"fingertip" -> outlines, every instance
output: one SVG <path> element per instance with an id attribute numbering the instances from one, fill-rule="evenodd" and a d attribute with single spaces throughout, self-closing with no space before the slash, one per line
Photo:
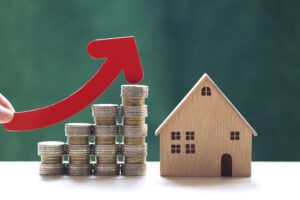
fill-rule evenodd
<path id="1" fill-rule="evenodd" d="M 11 122 L 14 116 L 14 112 L 11 110 L 4 107 L 0 107 L 0 123 L 3 124 Z"/>
<path id="2" fill-rule="evenodd" d="M 9 110 L 8 113 L 7 118 L 7 122 L 5 123 L 11 122 L 13 120 L 14 116 L 14 110 L 12 111 L 13 110 Z"/>
<path id="3" fill-rule="evenodd" d="M 15 112 L 15 111 L 11 103 L 0 93 L 0 105 L 14 112 Z"/>
<path id="4" fill-rule="evenodd" d="M 10 104 L 10 109 L 14 115 L 15 110 L 13 106 Z"/>

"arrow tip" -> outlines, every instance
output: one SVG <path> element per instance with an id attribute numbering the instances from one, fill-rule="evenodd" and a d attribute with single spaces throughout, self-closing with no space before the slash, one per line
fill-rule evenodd
<path id="1" fill-rule="evenodd" d="M 105 39 L 100 39 L 91 41 L 87 46 L 87 51 L 92 58 L 97 59 L 105 58 L 109 59 L 112 64 L 113 62 L 115 67 L 122 67 L 124 71 L 125 78 L 129 83 L 133 83 L 135 84 L 139 82 L 143 79 L 143 75 L 144 75 L 138 51 L 134 36 L 124 37 Z"/>

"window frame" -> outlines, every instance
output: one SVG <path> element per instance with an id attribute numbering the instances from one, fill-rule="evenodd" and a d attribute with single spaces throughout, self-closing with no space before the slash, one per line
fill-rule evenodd
<path id="1" fill-rule="evenodd" d="M 211 87 L 205 86 L 203 88 L 202 86 L 201 92 L 201 96 L 211 96 L 212 94 L 212 92 L 210 88 Z"/>
<path id="2" fill-rule="evenodd" d="M 186 139 L 187 141 L 191 140 L 195 140 L 195 132 L 193 131 L 187 131 L 186 134 Z"/>
<path id="3" fill-rule="evenodd" d="M 240 140 L 240 132 L 238 131 L 231 131 L 230 134 L 230 140 Z"/>
<path id="4" fill-rule="evenodd" d="M 180 140 L 181 139 L 180 132 L 178 131 L 172 131 L 171 134 L 171 140 Z"/>
<path id="5" fill-rule="evenodd" d="M 181 152 L 181 145 L 179 144 L 171 144 L 171 154 L 180 154 Z"/>
<path id="6" fill-rule="evenodd" d="M 186 147 L 186 154 L 195 154 L 196 152 L 196 148 L 195 144 L 187 144 L 185 145 Z"/>

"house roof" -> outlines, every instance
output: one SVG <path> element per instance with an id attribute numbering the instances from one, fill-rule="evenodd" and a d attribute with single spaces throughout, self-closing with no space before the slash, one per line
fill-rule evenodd
<path id="1" fill-rule="evenodd" d="M 205 73 L 193 87 L 182 100 L 168 116 L 155 131 L 155 135 L 159 135 L 159 134 L 161 130 L 172 118 L 177 112 L 181 106 L 187 99 L 205 79 L 211 82 L 217 89 L 224 98 L 235 111 L 245 124 L 249 127 L 251 131 L 254 136 L 257 136 L 257 133 L 241 114 L 234 106 L 213 81 L 209 76 Z"/>

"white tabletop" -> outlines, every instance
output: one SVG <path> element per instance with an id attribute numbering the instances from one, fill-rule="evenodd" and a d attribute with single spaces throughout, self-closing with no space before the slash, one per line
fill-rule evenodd
<path id="1" fill-rule="evenodd" d="M 1 197 L 11 197 L 8 199 L 28 199 L 32 200 L 37 199 L 41 200 L 46 199 L 66 199 L 70 200 L 75 199 L 125 199 L 153 199 L 156 197 L 169 200 L 178 199 L 190 200 L 189 199 L 201 200 L 212 199 L 233 199 L 251 199 L 264 198 L 269 199 L 273 197 L 279 198 L 300 199 L 300 162 L 252 162 L 252 177 L 248 178 L 172 178 L 160 177 L 159 172 L 159 162 L 150 162 L 147 164 L 148 172 L 147 176 L 139 177 L 124 177 L 120 176 L 116 177 L 70 177 L 66 176 L 60 177 L 42 177 L 38 175 L 39 162 L 0 162 L 0 193 Z"/>

